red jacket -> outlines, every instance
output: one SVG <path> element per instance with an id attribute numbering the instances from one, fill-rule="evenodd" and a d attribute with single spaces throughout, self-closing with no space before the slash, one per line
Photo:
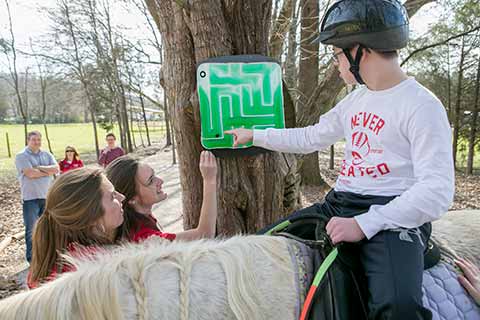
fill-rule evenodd
<path id="1" fill-rule="evenodd" d="M 84 166 L 82 160 L 78 159 L 79 160 L 75 159 L 70 163 L 65 159 L 61 161 L 60 160 L 59 165 L 61 173 L 64 173 L 70 170 L 71 170 L 83 167 Z"/>
<path id="2" fill-rule="evenodd" d="M 176 238 L 176 234 L 168 233 L 161 232 L 160 230 L 156 229 L 146 226 L 142 223 L 137 230 L 138 231 L 132 230 L 130 236 L 130 241 L 138 243 L 143 241 L 152 236 L 156 236 L 167 239 L 171 241 L 172 241 Z M 156 218 L 152 215 L 148 217 L 153 220 L 156 225 L 157 221 Z"/>

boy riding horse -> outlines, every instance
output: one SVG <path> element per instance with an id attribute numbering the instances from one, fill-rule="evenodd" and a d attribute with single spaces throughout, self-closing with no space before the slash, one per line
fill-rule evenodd
<path id="1" fill-rule="evenodd" d="M 333 47 L 333 61 L 345 83 L 362 85 L 344 98 L 331 110 L 322 116 L 316 125 L 303 128 L 255 130 L 237 129 L 225 132 L 234 135 L 234 145 L 243 144 L 253 140 L 253 145 L 280 152 L 309 153 L 328 147 L 342 138 L 346 139 L 344 160 L 334 189 L 329 192 L 323 202 L 296 212 L 294 216 L 314 212 L 329 218 L 326 230 L 333 243 L 357 243 L 351 246 L 357 251 L 367 279 L 369 295 L 369 319 L 432 319 L 432 313 L 422 305 L 422 287 L 423 255 L 431 230 L 431 222 L 446 212 L 452 202 L 454 193 L 454 172 L 451 142 L 451 130 L 443 104 L 432 93 L 403 71 L 399 64 L 397 51 L 407 45 L 409 29 L 406 9 L 397 0 L 340 0 L 328 10 L 322 24 L 319 41 Z"/>

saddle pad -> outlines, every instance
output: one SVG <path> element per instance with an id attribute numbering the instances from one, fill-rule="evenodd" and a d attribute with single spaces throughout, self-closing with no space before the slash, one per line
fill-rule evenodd
<path id="1" fill-rule="evenodd" d="M 433 315 L 432 320 L 480 320 L 480 309 L 473 300 L 463 288 L 457 279 L 457 274 L 452 265 L 442 262 L 433 267 L 424 271 L 423 278 L 423 304 L 432 311 Z"/>
<path id="2" fill-rule="evenodd" d="M 299 242 L 295 241 L 289 241 L 289 247 L 290 257 L 291 257 L 296 275 L 295 279 L 296 285 L 296 289 L 298 297 L 299 297 L 295 312 L 297 320 L 299 318 L 302 307 L 306 296 L 314 276 L 315 272 L 314 267 L 314 263 L 313 259 L 314 253 L 312 249 L 305 245 Z"/>

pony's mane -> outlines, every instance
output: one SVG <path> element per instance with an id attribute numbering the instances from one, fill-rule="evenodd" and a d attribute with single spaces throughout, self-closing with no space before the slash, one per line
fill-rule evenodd
<path id="1" fill-rule="evenodd" d="M 259 294 L 258 285 L 263 279 L 257 278 L 254 266 L 260 257 L 285 272 L 286 278 L 294 279 L 291 262 L 288 245 L 289 241 L 283 238 L 260 236 L 238 236 L 225 240 L 204 240 L 191 242 L 169 241 L 153 238 L 139 245 L 127 244 L 114 248 L 106 249 L 91 259 L 65 257 L 78 271 L 61 275 L 57 280 L 45 284 L 38 288 L 6 299 L 0 302 L 0 319 L 120 319 L 129 318 L 146 319 L 152 317 L 151 311 L 158 309 L 152 307 L 151 295 L 154 289 L 159 293 L 170 290 L 178 293 L 173 298 L 171 294 L 164 297 L 173 309 L 177 308 L 180 319 L 189 319 L 190 280 L 193 274 L 200 271 L 191 272 L 194 265 L 204 265 L 202 274 L 215 273 L 214 267 L 206 268 L 215 263 L 226 282 L 227 304 L 237 319 L 259 319 L 259 308 L 272 308 L 268 305 L 262 306 L 265 298 Z M 167 283 L 162 282 L 166 274 L 175 277 L 176 290 L 169 288 Z"/>

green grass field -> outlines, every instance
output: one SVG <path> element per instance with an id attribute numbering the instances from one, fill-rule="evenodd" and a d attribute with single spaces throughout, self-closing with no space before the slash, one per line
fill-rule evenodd
<path id="1" fill-rule="evenodd" d="M 75 147 L 81 156 L 95 153 L 95 148 L 93 128 L 91 123 L 76 123 L 72 124 L 47 124 L 52 150 L 56 159 L 63 159 L 64 155 L 64 150 L 67 145 L 71 145 Z M 14 170 L 14 159 L 16 154 L 24 148 L 24 130 L 23 125 L 0 125 L 0 174 Z M 152 143 L 161 141 L 165 135 L 165 130 L 164 123 L 149 123 L 150 139 Z M 41 132 L 43 136 L 42 143 L 42 148 L 48 151 L 48 146 L 44 132 L 43 125 L 28 125 L 28 131 L 37 130 Z M 142 144 L 140 134 L 143 138 L 145 145 L 147 144 L 146 135 L 144 129 L 140 132 L 136 126 L 133 131 L 137 146 Z M 97 125 L 99 144 L 102 149 L 105 145 L 105 134 L 108 132 L 98 126 Z M 8 157 L 6 138 L 6 133 L 8 133 L 10 142 L 11 158 Z M 118 127 L 115 127 L 113 131 L 117 137 L 118 144 L 120 145 Z"/>
<path id="2" fill-rule="evenodd" d="M 93 128 L 91 123 L 74 123 L 70 124 L 48 124 L 48 130 L 54 156 L 58 159 L 64 158 L 64 150 L 67 145 L 73 145 L 79 151 L 80 155 L 86 157 L 87 154 L 93 154 L 95 150 L 93 135 Z M 24 132 L 23 125 L 0 125 L 0 175 L 14 174 L 14 157 L 24 146 Z M 151 142 L 153 143 L 162 141 L 165 134 L 165 130 L 164 123 L 152 122 L 149 127 Z M 461 139 L 459 143 L 457 168 L 463 168 L 466 164 L 467 144 L 465 139 Z M 27 130 L 39 130 L 44 136 L 43 143 L 43 149 L 48 151 L 48 147 L 44 132 L 43 125 L 29 125 Z M 140 134 L 146 145 L 146 134 L 144 128 L 141 133 L 136 126 L 134 131 L 134 135 L 137 146 L 141 144 Z M 107 132 L 97 125 L 100 148 L 104 148 L 105 143 L 104 137 Z M 476 169 L 480 168 L 480 149 L 475 156 L 474 166 Z M 6 137 L 8 131 L 12 158 L 8 157 Z M 117 140 L 119 140 L 118 126 L 113 131 L 117 136 Z"/>

